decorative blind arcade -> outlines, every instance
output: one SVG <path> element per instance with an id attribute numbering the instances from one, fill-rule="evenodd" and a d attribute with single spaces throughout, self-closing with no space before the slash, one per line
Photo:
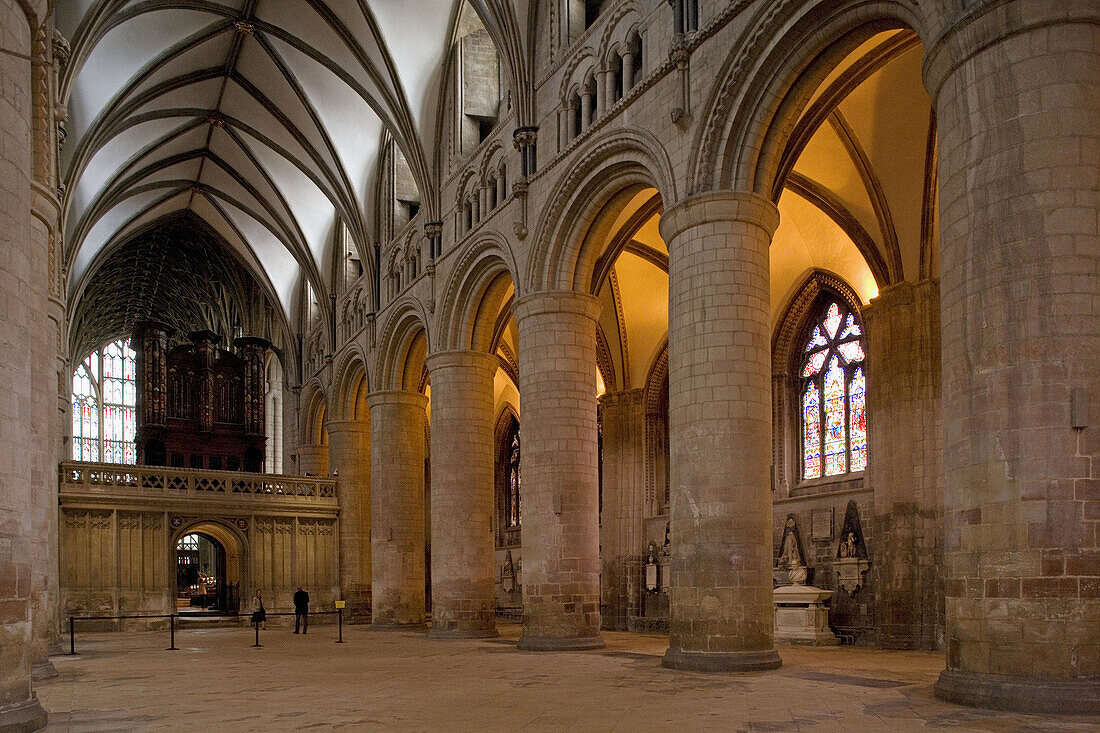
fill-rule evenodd
<path id="1" fill-rule="evenodd" d="M 861 342 L 861 328 L 854 313 L 849 312 L 836 302 L 831 302 L 822 318 L 815 326 L 803 352 L 806 356 L 802 369 L 801 415 L 803 460 L 803 479 L 813 479 L 865 470 L 867 463 L 866 400 L 866 383 L 862 365 L 865 355 Z"/>

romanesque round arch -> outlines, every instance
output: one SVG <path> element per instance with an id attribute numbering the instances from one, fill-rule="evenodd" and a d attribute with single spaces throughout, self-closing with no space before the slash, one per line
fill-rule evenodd
<path id="1" fill-rule="evenodd" d="M 631 0 L 615 8 L 611 17 L 605 26 L 597 47 L 597 56 L 598 62 L 604 69 L 607 65 L 610 55 L 616 44 L 625 42 L 637 33 L 641 21 L 642 15 L 635 1 Z M 622 31 L 625 26 L 626 32 Z"/>
<path id="2" fill-rule="evenodd" d="M 488 297 L 499 305 L 507 288 L 506 275 L 516 287 L 516 298 L 520 295 L 516 275 L 517 269 L 514 257 L 506 239 L 498 232 L 490 230 L 483 233 L 475 244 L 467 248 L 448 280 L 439 308 L 437 344 L 441 350 L 472 349 L 487 352 L 491 346 L 494 323 L 488 322 L 482 308 Z"/>
<path id="3" fill-rule="evenodd" d="M 418 300 L 407 295 L 395 304 L 382 330 L 376 353 L 375 381 L 371 388 L 378 390 L 394 390 L 409 389 L 416 392 L 415 386 L 410 389 L 403 381 L 404 362 L 413 341 L 419 333 L 423 333 L 428 342 L 428 350 L 431 350 L 432 339 L 427 326 L 429 321 L 422 305 Z"/>
<path id="4" fill-rule="evenodd" d="M 587 146 L 588 153 L 575 161 L 568 174 L 560 179 L 534 230 L 532 257 L 524 280 L 527 292 L 546 290 L 574 290 L 587 293 L 592 270 L 599 253 L 592 244 L 599 236 L 592 236 L 601 226 L 609 228 L 613 221 L 599 222 L 600 214 L 615 196 L 645 188 L 656 188 L 667 206 L 677 200 L 677 194 L 671 162 L 661 143 L 650 134 L 640 131 L 608 133 L 594 138 Z"/>
<path id="5" fill-rule="evenodd" d="M 569 61 L 560 86 L 558 98 L 560 104 L 566 104 L 573 91 L 583 86 L 583 79 L 599 66 L 599 60 L 594 49 L 587 47 L 577 52 Z M 585 72 L 578 72 L 583 68 Z"/>
<path id="6" fill-rule="evenodd" d="M 368 417 L 365 399 L 369 391 L 370 377 L 367 368 L 367 361 L 357 344 L 351 344 L 338 358 L 333 364 L 333 378 L 330 389 L 331 399 L 329 420 L 362 420 Z"/>
<path id="7" fill-rule="evenodd" d="M 300 441 L 304 444 L 315 445 L 322 444 L 325 416 L 328 401 L 323 386 L 317 378 L 313 378 L 302 388 L 300 402 L 300 413 L 302 417 L 302 433 Z"/>
<path id="8" fill-rule="evenodd" d="M 799 114 L 825 77 L 846 55 L 873 34 L 886 29 L 910 27 L 927 41 L 927 23 L 913 4 L 894 0 L 848 0 L 824 8 L 825 3 L 787 0 L 770 4 L 755 20 L 721 66 L 723 71 L 708 96 L 687 176 L 691 194 L 711 190 L 754 191 L 771 199 L 783 146 Z"/>

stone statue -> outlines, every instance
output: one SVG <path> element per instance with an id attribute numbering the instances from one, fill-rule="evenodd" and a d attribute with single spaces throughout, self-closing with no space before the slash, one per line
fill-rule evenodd
<path id="1" fill-rule="evenodd" d="M 854 533 L 849 532 L 845 541 L 841 544 L 839 553 L 841 558 L 853 558 L 858 557 L 858 553 L 856 545 Z"/>
<path id="2" fill-rule="evenodd" d="M 808 576 L 797 535 L 797 524 L 794 515 L 788 515 L 785 525 L 777 566 L 781 569 L 785 567 L 788 571 L 788 576 L 791 582 L 796 585 L 804 585 Z"/>

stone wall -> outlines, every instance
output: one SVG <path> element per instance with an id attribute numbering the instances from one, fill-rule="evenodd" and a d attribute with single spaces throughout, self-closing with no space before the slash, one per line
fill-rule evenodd
<path id="1" fill-rule="evenodd" d="M 35 660 L 34 613 L 49 609 L 41 598 L 50 556 L 42 542 L 42 533 L 49 537 L 49 524 L 43 524 L 42 495 L 44 482 L 35 425 L 51 424 L 46 416 L 54 414 L 52 402 L 38 415 L 32 409 L 44 407 L 34 399 L 35 369 L 45 367 L 45 374 L 53 374 L 52 359 L 44 364 L 34 358 L 36 334 L 41 325 L 38 309 L 46 307 L 34 297 L 45 289 L 47 273 L 34 242 L 29 247 L 32 200 L 31 179 L 31 27 L 21 5 L 11 0 L 0 0 L 0 46 L 7 52 L 0 56 L 0 211 L 0 339 L 6 350 L 0 362 L 0 381 L 4 386 L 4 397 L 0 401 L 0 511 L 0 728 L 19 726 L 32 731 L 45 724 L 45 715 L 31 691 L 31 666 Z"/>
<path id="2" fill-rule="evenodd" d="M 61 509 L 59 545 L 61 549 L 61 616 L 139 615 L 176 613 L 176 539 L 191 530 L 204 531 L 204 525 L 214 525 L 234 540 L 225 543 L 227 553 L 239 561 L 238 576 L 226 579 L 240 584 L 240 611 L 244 613 L 255 590 L 262 589 L 268 611 L 292 611 L 292 596 L 299 584 L 310 591 L 313 610 L 330 610 L 339 594 L 335 519 L 331 518 L 175 512 L 141 511 L 132 506 L 121 508 L 80 506 L 70 503 Z M 95 628 L 129 628 L 166 624 L 166 620 L 149 621 L 101 622 Z"/>

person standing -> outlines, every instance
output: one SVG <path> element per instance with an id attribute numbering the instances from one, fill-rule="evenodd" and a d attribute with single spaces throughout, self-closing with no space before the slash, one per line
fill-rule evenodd
<path id="1" fill-rule="evenodd" d="M 263 602 L 261 591 L 258 588 L 251 602 L 251 609 L 252 613 L 251 620 L 252 624 L 266 630 L 266 611 Z"/>
<path id="2" fill-rule="evenodd" d="M 295 634 L 299 634 L 299 626 L 301 626 L 301 633 L 304 634 L 308 631 L 309 594 L 299 586 L 293 597 L 293 601 L 295 609 Z"/>

